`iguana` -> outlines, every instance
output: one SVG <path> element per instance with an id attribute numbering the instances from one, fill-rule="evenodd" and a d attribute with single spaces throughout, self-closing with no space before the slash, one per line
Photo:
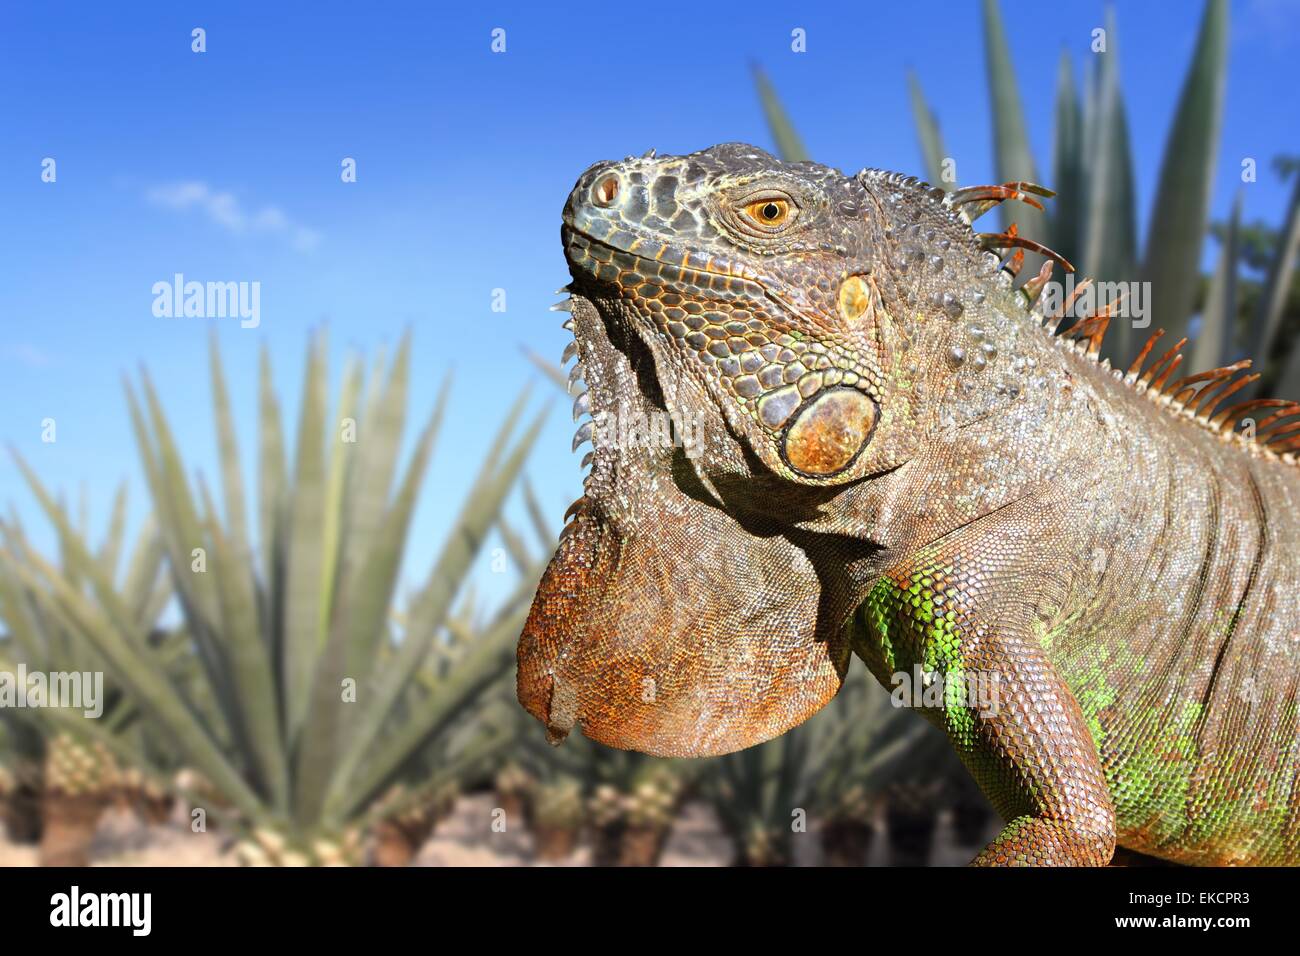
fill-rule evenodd
<path id="1" fill-rule="evenodd" d="M 922 713 L 942 728 L 1007 825 L 974 863 L 1106 865 L 1116 846 L 1193 865 L 1300 863 L 1300 625 L 1300 404 L 1240 398 L 1248 363 L 1179 378 L 1180 347 L 1153 350 L 1158 333 L 1126 370 L 1098 357 L 1113 307 L 1079 318 L 1064 303 L 1045 309 L 1054 255 L 1017 232 L 975 233 L 971 221 L 998 203 L 1052 194 L 1026 182 L 945 191 L 896 173 L 867 169 L 851 177 L 817 163 L 783 163 L 751 145 L 724 144 L 685 156 L 646 156 L 594 165 L 579 178 L 562 212 L 575 373 L 586 385 L 574 413 L 591 412 L 574 442 L 593 439 L 583 496 L 574 505 L 519 642 L 518 697 L 558 740 L 575 725 L 601 743 L 660 755 L 707 756 L 750 746 L 797 726 L 834 696 L 854 652 L 886 687 L 915 667 L 944 690 Z M 639 440 L 626 421 L 698 421 L 690 442 Z M 974 677 L 997 690 L 991 709 L 954 690 Z M 1045 256 L 1043 271 L 1017 287 L 1014 280 L 1027 249 Z"/>

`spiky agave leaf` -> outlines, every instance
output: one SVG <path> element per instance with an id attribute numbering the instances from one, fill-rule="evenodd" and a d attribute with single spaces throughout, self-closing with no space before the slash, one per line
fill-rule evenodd
<path id="1" fill-rule="evenodd" d="M 1150 318 L 1154 327 L 1163 328 L 1172 341 L 1184 335 L 1191 317 L 1200 275 L 1199 266 L 1206 232 L 1210 193 L 1221 125 L 1226 72 L 1228 9 L 1226 0 L 1207 0 L 1194 52 L 1166 145 L 1147 238 L 1141 278 L 1151 284 Z"/>
<path id="2" fill-rule="evenodd" d="M 1239 191 L 1233 205 L 1216 268 L 1208 288 L 1199 331 L 1194 346 L 1191 367 L 1197 369 L 1208 369 L 1230 364 L 1236 351 L 1233 336 L 1235 329 L 1237 309 L 1237 262 L 1239 254 L 1238 243 L 1243 195 Z"/>
<path id="3" fill-rule="evenodd" d="M 1050 219 L 1052 240 L 1050 246 L 1069 261 L 1081 267 L 1082 261 L 1084 165 L 1082 160 L 1083 120 L 1079 97 L 1074 85 L 1073 65 L 1069 53 L 1063 50 L 1059 64 L 1053 151 L 1053 180 L 1051 184 L 1057 194 Z"/>
<path id="4" fill-rule="evenodd" d="M 1023 181 L 1038 182 L 1035 163 L 1030 149 L 1022 105 L 997 0 L 983 0 L 982 15 L 987 74 L 994 122 L 994 143 L 996 176 L 1003 182 Z M 1009 209 L 1005 205 L 998 211 L 1004 231 L 1014 219 L 1023 235 L 1047 235 L 1045 214 L 1026 208 Z M 1027 276 L 1036 275 L 1041 265 L 1041 257 L 1033 253 L 1027 254 L 1021 274 Z"/>
<path id="5" fill-rule="evenodd" d="M 944 176 L 943 164 L 947 155 L 944 146 L 936 115 L 927 103 L 919 81 L 914 71 L 908 70 L 909 99 L 917 131 L 924 165 L 929 182 L 947 191 L 951 190 L 956 185 Z"/>
<path id="6" fill-rule="evenodd" d="M 1280 352 L 1279 340 L 1282 330 L 1282 318 L 1300 253 L 1300 170 L 1292 171 L 1295 181 L 1287 214 L 1269 269 L 1258 311 L 1254 321 L 1254 353 L 1262 364 Z M 1291 343 L 1290 361 L 1282 363 L 1277 394 L 1285 396 L 1300 396 L 1300 340 Z"/>
<path id="7" fill-rule="evenodd" d="M 1098 284 L 1131 281 L 1138 273 L 1136 200 L 1129 130 L 1119 78 L 1118 32 L 1113 9 L 1107 9 L 1106 50 L 1098 54 L 1087 127 L 1079 147 L 1083 180 L 1080 193 L 1088 198 L 1082 217 L 1080 268 Z M 1121 360 L 1130 355 L 1132 342 L 1129 322 L 1120 322 L 1106 343 L 1107 350 Z"/>
<path id="8" fill-rule="evenodd" d="M 752 69 L 755 84 L 766 119 L 774 140 L 778 156 L 785 162 L 798 162 L 807 161 L 810 157 L 788 114 L 782 105 L 773 86 L 762 69 L 755 64 Z"/>

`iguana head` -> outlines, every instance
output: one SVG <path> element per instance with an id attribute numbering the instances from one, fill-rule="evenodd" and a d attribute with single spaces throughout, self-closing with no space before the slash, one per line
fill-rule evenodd
<path id="1" fill-rule="evenodd" d="M 597 164 L 582 174 L 564 207 L 562 237 L 572 276 L 572 328 L 586 393 L 575 408 L 593 414 L 591 470 L 538 594 L 519 646 L 519 699 L 558 736 L 576 724 L 602 743 L 660 754 L 699 755 L 731 751 L 773 737 L 807 718 L 836 693 L 848 660 L 842 625 L 856 601 L 837 569 L 871 549 L 865 537 L 827 533 L 822 520 L 839 495 L 908 461 L 938 420 L 918 371 L 946 361 L 952 369 L 966 361 L 953 329 L 964 308 L 966 269 L 989 270 L 972 232 L 936 191 L 894 174 L 865 172 L 853 177 L 814 163 L 786 164 L 749 145 L 726 144 L 686 156 L 644 157 Z M 665 441 L 667 429 L 645 428 L 670 416 L 684 444 Z"/>

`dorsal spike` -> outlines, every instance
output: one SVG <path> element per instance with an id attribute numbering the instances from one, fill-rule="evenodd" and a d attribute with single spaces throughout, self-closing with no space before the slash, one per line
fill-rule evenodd
<path id="1" fill-rule="evenodd" d="M 1300 439 L 1300 426 L 1300 421 L 1296 421 L 1278 428 L 1273 431 L 1265 438 L 1261 439 L 1268 445 L 1272 446 L 1276 444 L 1289 442 L 1295 439 Z M 1294 438 L 1289 438 L 1285 436 L 1294 436 Z"/>
<path id="2" fill-rule="evenodd" d="M 997 249 L 1012 248 L 1031 251 L 1051 259 L 1060 264 L 1067 273 L 1075 272 L 1074 266 L 1062 256 L 1038 242 L 1018 235 L 1016 225 L 1012 224 L 1004 233 L 976 233 L 977 237 L 985 248 Z"/>
<path id="3" fill-rule="evenodd" d="M 1218 429 L 1229 421 L 1233 422 L 1233 428 L 1245 414 L 1258 408 L 1286 406 L 1293 403 L 1278 399 L 1252 399 L 1233 405 L 1214 416 L 1210 422 L 1211 426 Z"/>
<path id="4" fill-rule="evenodd" d="M 1051 334 L 1055 335 L 1063 321 L 1069 314 L 1078 298 L 1092 283 L 1092 278 L 1086 278 L 1075 286 L 1069 297 L 1064 301 L 1059 312 L 1050 318 L 1046 326 Z"/>
<path id="5" fill-rule="evenodd" d="M 1157 329 L 1148 339 L 1126 372 L 1126 379 L 1131 382 L 1136 380 L 1137 376 L 1141 373 L 1143 365 L 1156 343 L 1165 333 L 1163 329 Z"/>
<path id="6" fill-rule="evenodd" d="M 1183 387 L 1199 385 L 1199 383 L 1216 382 L 1230 377 L 1251 364 L 1249 360 L 1244 360 L 1231 366 L 1215 368 L 1202 372 L 1185 376 L 1172 383 L 1169 390 L 1176 393 L 1182 391 Z"/>
<path id="7" fill-rule="evenodd" d="M 1111 316 L 1108 311 L 1092 317 L 1088 321 L 1090 327 L 1085 337 L 1089 343 L 1088 350 L 1089 356 L 1095 358 L 1099 353 L 1105 335 L 1111 320 Z"/>
<path id="8" fill-rule="evenodd" d="M 1205 403 L 1198 411 L 1198 416 L 1203 421 L 1208 423 L 1213 412 L 1224 400 L 1241 389 L 1257 381 L 1263 376 L 1259 372 L 1238 379 L 1234 381 L 1225 380 L 1222 386 L 1203 390 L 1203 397 L 1197 404 Z"/>
<path id="9" fill-rule="evenodd" d="M 1025 295 L 1027 305 L 1031 307 L 1035 306 L 1044 288 L 1050 280 L 1055 266 L 1054 260 L 1048 259 L 1044 262 L 1037 275 L 1023 284 L 1020 291 Z"/>
<path id="10" fill-rule="evenodd" d="M 1300 451 L 1300 434 L 1275 445 L 1270 444 L 1266 446 L 1276 453 L 1282 455 L 1286 455 Z"/>
<path id="11" fill-rule="evenodd" d="M 1113 311 L 1123 300 L 1124 294 L 1103 306 L 1101 310 L 1081 320 L 1069 330 L 1068 334 L 1075 338 L 1088 341 L 1088 355 L 1094 358 L 1098 355 L 1105 335 L 1113 316 Z"/>
<path id="12" fill-rule="evenodd" d="M 1032 194 L 1049 198 L 1055 195 L 1053 191 L 1039 185 L 1022 181 L 1018 181 L 995 185 L 972 186 L 954 190 L 948 197 L 948 201 L 954 208 L 958 208 L 969 222 L 973 222 L 991 209 L 1008 200 L 1019 201 L 1041 211 L 1044 207 Z"/>
<path id="13" fill-rule="evenodd" d="M 1279 411 L 1265 418 L 1257 424 L 1257 431 L 1262 432 L 1266 430 L 1288 418 L 1300 413 L 1300 404 L 1292 402 L 1285 406 L 1281 406 Z"/>
<path id="14" fill-rule="evenodd" d="M 1013 279 L 1017 277 L 1022 269 L 1025 258 L 1025 253 L 1023 249 L 1016 249 L 1007 259 L 1003 267 Z"/>
<path id="15" fill-rule="evenodd" d="M 1172 361 L 1169 365 L 1151 384 L 1151 390 L 1156 393 L 1163 394 L 1163 388 L 1166 381 L 1175 370 L 1181 365 L 1184 360 L 1184 355 L 1180 354 L 1175 355 Z"/>
<path id="16" fill-rule="evenodd" d="M 1177 353 L 1187 343 L 1187 338 L 1183 337 L 1167 351 L 1140 377 L 1139 382 L 1144 386 L 1150 386 L 1152 379 L 1168 361 L 1174 362 L 1161 377 L 1162 382 L 1167 375 L 1182 359 Z"/>

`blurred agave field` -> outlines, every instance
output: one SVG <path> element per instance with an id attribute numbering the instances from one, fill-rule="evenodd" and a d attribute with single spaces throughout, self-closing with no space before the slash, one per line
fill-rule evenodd
<path id="1" fill-rule="evenodd" d="M 134 540 L 126 540 L 127 490 L 101 523 L 71 506 L 15 457 L 59 545 L 55 554 L 39 553 L 13 511 L 0 521 L 0 672 L 103 672 L 103 717 L 54 708 L 0 710 L 0 861 L 72 865 L 128 862 L 154 842 L 168 855 L 151 861 L 264 865 L 409 865 L 437 846 L 432 862 L 558 862 L 640 866 L 673 861 L 751 866 L 963 863 L 997 830 L 990 809 L 937 731 L 891 702 L 858 666 L 835 701 L 806 724 L 776 740 L 731 756 L 699 761 L 660 760 L 573 739 L 556 750 L 514 700 L 514 646 L 556 533 L 526 480 L 527 464 L 546 412 L 531 413 L 527 390 L 509 408 L 441 552 L 411 594 L 398 594 L 402 559 L 417 498 L 437 485 L 439 461 L 434 444 L 453 395 L 448 387 L 421 420 L 408 422 L 409 348 L 347 363 L 332 396 L 323 337 L 309 342 L 298 421 L 287 429 L 268 356 L 262 355 L 257 434 L 236 435 L 216 341 L 211 348 L 211 425 L 221 467 L 216 486 L 188 468 L 175 441 L 177 420 L 145 374 L 125 389 L 151 516 Z M 1254 355 L 1260 362 L 1259 392 L 1300 397 L 1300 161 L 1280 156 L 1269 173 L 1295 180 L 1290 204 L 1274 222 L 1244 223 L 1239 198 L 1227 223 L 1207 221 L 1226 75 L 1227 0 L 1208 0 L 1179 101 L 1173 105 L 1164 157 L 1143 243 L 1116 50 L 1119 26 L 1108 17 L 1109 55 L 1094 58 L 1080 83 L 1068 54 L 1060 61 L 1051 166 L 1032 156 L 997 0 L 984 0 L 984 41 L 999 179 L 1044 181 L 1061 193 L 1048 212 L 1016 211 L 1021 233 L 1044 240 L 1089 276 L 1152 283 L 1152 325 L 1192 339 L 1191 359 L 1200 370 Z M 947 146 L 919 75 L 909 86 L 925 175 L 946 189 Z M 755 84 L 779 152 L 789 160 L 808 158 L 792 120 L 761 70 Z M 513 582 L 508 595 L 485 606 L 469 583 L 490 542 L 499 542 Z M 1135 330 L 1122 329 L 1106 344 L 1116 361 L 1135 352 Z M 1217 265 L 1207 277 L 1200 268 L 1207 242 L 1217 243 Z M 418 428 L 413 451 L 401 461 L 402 434 Z M 516 528 L 505 516 L 512 501 L 528 523 Z M 243 461 L 254 461 L 255 487 L 245 487 Z M 563 388 L 567 375 L 539 360 Z"/>

